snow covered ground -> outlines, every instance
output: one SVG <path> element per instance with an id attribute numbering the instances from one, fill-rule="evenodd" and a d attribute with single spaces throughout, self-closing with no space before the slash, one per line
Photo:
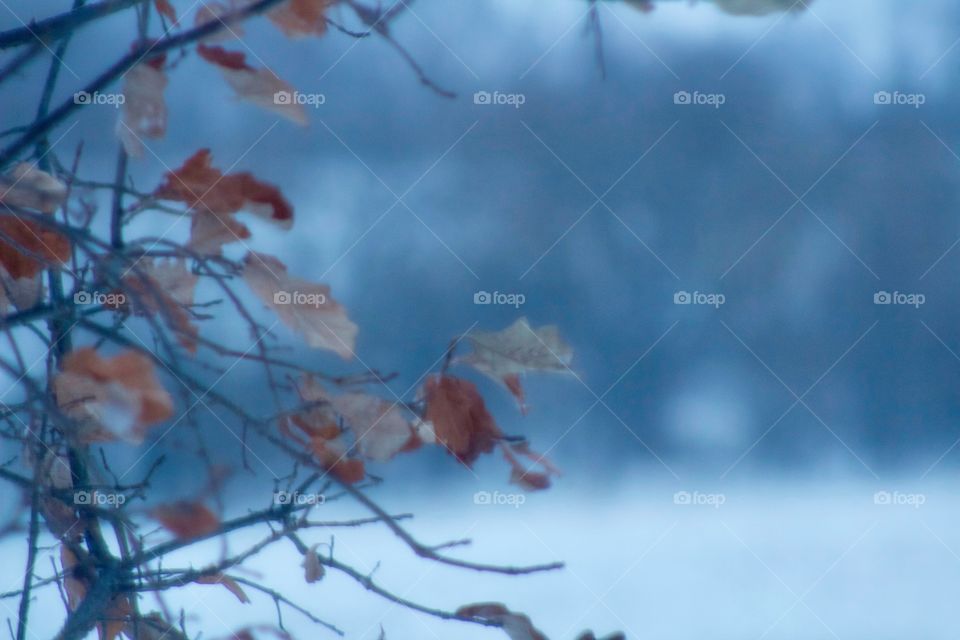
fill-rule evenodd
<path id="1" fill-rule="evenodd" d="M 375 579 L 399 595 L 450 610 L 470 602 L 498 600 L 527 613 L 552 640 L 567 640 L 586 628 L 605 633 L 620 628 L 631 638 L 738 640 L 957 638 L 957 597 L 960 592 L 960 500 L 947 478 L 918 485 L 877 486 L 873 483 L 753 481 L 750 485 L 728 486 L 721 492 L 706 486 L 672 486 L 635 479 L 614 492 L 578 490 L 564 484 L 519 506 L 474 504 L 472 494 L 454 489 L 428 503 L 421 499 L 411 529 L 427 542 L 472 537 L 475 544 L 458 552 L 464 557 L 512 564 L 566 559 L 568 568 L 552 575 L 512 578 L 460 571 L 417 560 L 380 527 L 336 535 L 335 556 L 365 571 L 374 571 Z M 321 583 L 306 585 L 293 547 L 280 543 L 249 563 L 265 583 L 278 588 L 345 631 L 348 638 L 377 639 L 382 624 L 389 639 L 432 638 L 467 640 L 505 637 L 499 632 L 415 614 L 369 595 L 347 577 L 330 573 Z M 214 585 L 183 589 L 168 601 L 185 609 L 205 638 L 221 637 L 244 624 L 276 620 L 272 600 L 251 592 L 253 604 L 241 605 L 226 590 Z M 34 638 L 52 637 L 62 606 L 56 593 L 48 590 L 35 606 Z M 18 545 L 0 547 L 4 568 L 1 590 L 15 587 L 24 557 Z M 287 610 L 283 620 L 298 639 L 335 637 Z M 219 546 L 210 545 L 191 556 L 198 567 L 218 556 Z M 410 508 L 410 500 L 394 496 L 383 501 L 388 508 Z M 328 541 L 330 533 L 317 531 L 306 536 L 310 542 Z M 50 563 L 45 559 L 39 565 L 46 575 Z"/>

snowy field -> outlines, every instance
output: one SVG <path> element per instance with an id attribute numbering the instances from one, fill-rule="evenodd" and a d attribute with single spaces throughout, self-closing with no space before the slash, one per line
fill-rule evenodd
<path id="1" fill-rule="evenodd" d="M 798 482 L 753 482 L 752 486 L 726 487 L 722 493 L 703 486 L 674 487 L 638 481 L 625 484 L 619 495 L 584 494 L 564 485 L 517 506 L 473 504 L 472 497 L 453 492 L 432 504 L 421 504 L 411 529 L 430 543 L 470 536 L 475 544 L 459 554 L 478 560 L 519 563 L 566 559 L 568 567 L 560 573 L 522 578 L 477 575 L 415 560 L 381 527 L 336 535 L 335 556 L 363 571 L 373 571 L 377 581 L 406 598 L 448 609 L 476 601 L 499 600 L 529 615 L 552 640 L 571 639 L 586 627 L 602 634 L 620 628 L 631 638 L 738 640 L 839 638 L 845 640 L 957 639 L 957 597 L 960 591 L 960 499 L 945 478 L 919 486 Z M 415 614 L 371 596 L 345 576 L 329 573 L 321 583 L 306 585 L 292 546 L 279 544 L 255 559 L 243 576 L 262 579 L 345 631 L 348 638 L 377 639 L 382 624 L 388 637 L 468 640 L 506 637 L 499 632 Z M 224 636 L 244 624 L 276 621 L 272 600 L 251 592 L 253 604 L 241 605 L 219 585 L 181 589 L 168 603 L 183 608 L 206 639 Z M 62 606 L 54 591 L 37 601 L 34 638 L 52 637 Z M 3 590 L 16 586 L 24 557 L 18 545 L 0 547 L 5 565 Z M 285 625 L 298 639 L 335 637 L 289 610 L 284 612 Z M 216 544 L 194 554 L 193 563 L 200 567 L 220 552 Z M 329 540 L 329 532 L 316 531 L 306 536 L 311 543 Z M 384 500 L 387 507 L 409 507 L 408 500 Z M 677 491 L 688 491 L 692 505 L 673 497 Z M 42 559 L 41 573 L 49 573 L 49 560 Z"/>

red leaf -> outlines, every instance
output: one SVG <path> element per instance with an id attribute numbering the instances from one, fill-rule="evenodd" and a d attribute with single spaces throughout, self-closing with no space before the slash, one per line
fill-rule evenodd
<path id="1" fill-rule="evenodd" d="M 467 465 L 472 464 L 481 453 L 490 453 L 503 434 L 487 410 L 484 402 L 475 385 L 468 381 L 450 376 L 433 376 L 426 381 L 424 389 L 427 406 L 426 420 L 432 424 L 437 441 L 445 446 L 450 452 Z"/>
<path id="2" fill-rule="evenodd" d="M 334 0 L 288 0 L 267 14 L 268 18 L 288 37 L 294 38 L 312 35 L 322 36 L 327 30 L 327 23 L 324 13 L 329 6 L 333 4 Z"/>
<path id="3" fill-rule="evenodd" d="M 220 216 L 234 213 L 241 210 L 247 210 L 285 228 L 292 226 L 293 208 L 275 185 L 260 181 L 248 172 L 225 174 L 211 166 L 212 157 L 209 149 L 200 149 L 184 162 L 180 168 L 165 174 L 164 181 L 153 193 L 157 198 L 182 202 L 197 212 L 205 212 Z"/>
<path id="4" fill-rule="evenodd" d="M 217 531 L 220 525 L 218 517 L 214 514 L 202 503 L 187 501 L 180 501 L 171 504 L 158 506 L 151 510 L 150 515 L 178 538 L 183 539 L 195 538 Z"/>

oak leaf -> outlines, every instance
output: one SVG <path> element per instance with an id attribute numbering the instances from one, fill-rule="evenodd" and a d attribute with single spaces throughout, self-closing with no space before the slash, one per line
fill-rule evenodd
<path id="1" fill-rule="evenodd" d="M 75 437 L 80 442 L 123 440 L 135 444 L 141 443 L 149 427 L 166 420 L 173 414 L 173 400 L 156 378 L 152 362 L 147 356 L 135 351 L 126 351 L 110 358 L 103 358 L 92 348 L 86 347 L 72 351 L 64 358 L 61 371 L 54 380 L 54 387 L 59 405 L 66 414 L 79 422 Z"/>
<path id="2" fill-rule="evenodd" d="M 177 169 L 166 173 L 163 181 L 153 194 L 156 198 L 183 202 L 196 213 L 207 213 L 222 217 L 243 210 L 250 212 L 287 230 L 293 224 L 293 208 L 276 186 L 258 179 L 248 172 L 224 174 L 212 165 L 212 156 L 210 150 L 205 148 L 197 151 Z"/>
<path id="3" fill-rule="evenodd" d="M 123 289 L 130 298 L 128 304 L 135 312 L 147 315 L 160 315 L 176 335 L 181 345 L 193 355 L 197 350 L 198 329 L 191 321 L 188 309 L 194 300 L 194 293 L 198 278 L 187 269 L 185 261 L 180 259 L 162 261 L 148 258 L 139 260 L 136 264 L 122 280 Z"/>
<path id="4" fill-rule="evenodd" d="M 168 83 L 163 67 L 163 57 L 161 56 L 137 65 L 125 73 L 122 91 L 124 100 L 116 127 L 116 132 L 127 153 L 134 158 L 142 157 L 144 149 L 143 138 L 160 139 L 166 134 L 167 124 L 167 109 L 164 97 L 164 91 Z M 175 12 L 170 19 L 176 21 Z"/>
<path id="5" fill-rule="evenodd" d="M 62 234 L 16 213 L 5 212 L 0 217 L 0 265 L 13 280 L 32 278 L 48 267 L 67 262 L 71 249 L 69 240 Z M 19 163 L 11 173 L 0 176 L 0 204 L 9 206 L 35 210 L 51 215 L 66 200 L 67 186 L 58 179 L 28 163 Z"/>
<path id="6" fill-rule="evenodd" d="M 169 504 L 157 506 L 150 511 L 150 515 L 158 521 L 176 537 L 180 539 L 188 539 L 198 537 L 212 533 L 218 530 L 220 526 L 219 518 L 202 503 L 184 500 Z"/>
<path id="7" fill-rule="evenodd" d="M 222 573 L 218 572 L 211 574 L 207 574 L 199 577 L 194 581 L 199 584 L 221 584 L 237 598 L 242 603 L 251 603 L 249 598 L 238 582 L 229 576 Z"/>
<path id="8" fill-rule="evenodd" d="M 526 318 L 520 318 L 507 328 L 497 332 L 475 332 L 467 335 L 466 339 L 473 345 L 473 351 L 465 356 L 458 358 L 457 362 L 470 365 L 495 381 L 505 386 L 517 400 L 522 410 L 526 410 L 523 390 L 520 381 L 520 375 L 530 372 L 550 372 L 569 373 L 573 354 L 572 349 L 564 342 L 555 326 L 544 326 L 538 329 L 531 328 Z"/>
<path id="9" fill-rule="evenodd" d="M 309 346 L 333 351 L 345 359 L 353 358 L 358 328 L 348 317 L 344 308 L 331 297 L 329 287 L 288 275 L 285 265 L 276 258 L 265 254 L 249 252 L 244 259 L 243 278 L 252 291 L 263 303 L 274 311 L 283 323 L 303 336 Z"/>
<path id="10" fill-rule="evenodd" d="M 281 79 L 270 69 L 253 67 L 247 64 L 245 55 L 241 52 L 230 52 L 220 46 L 197 44 L 197 52 L 202 58 L 217 67 L 226 81 L 234 90 L 239 98 L 275 113 L 303 126 L 307 125 L 308 121 L 303 105 L 287 98 L 295 93 L 295 89 L 289 84 Z"/>
<path id="11" fill-rule="evenodd" d="M 475 385 L 466 380 L 446 375 L 428 377 L 423 389 L 423 396 L 426 402 L 425 420 L 431 425 L 435 440 L 465 464 L 470 465 L 483 453 L 490 453 L 503 435 L 487 408 Z"/>
<path id="12" fill-rule="evenodd" d="M 327 31 L 327 21 L 324 13 L 334 0 L 288 0 L 267 13 L 267 17 L 288 37 L 295 38 L 312 35 L 321 36 Z"/>
<path id="13" fill-rule="evenodd" d="M 396 405 L 374 396 L 358 393 L 351 393 L 333 397 L 331 403 L 335 411 L 343 416 L 352 429 L 360 454 L 364 457 L 378 461 L 386 461 L 401 451 L 409 451 L 418 447 L 420 442 L 410 423 Z"/>
<path id="14" fill-rule="evenodd" d="M 321 563 L 316 550 L 319 545 L 315 544 L 309 548 L 308 552 L 304 556 L 302 566 L 304 569 L 306 583 L 314 583 L 322 579 L 325 573 L 325 569 Z"/>

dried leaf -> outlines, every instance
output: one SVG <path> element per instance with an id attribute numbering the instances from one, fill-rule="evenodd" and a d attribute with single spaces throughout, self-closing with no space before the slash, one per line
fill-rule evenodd
<path id="1" fill-rule="evenodd" d="M 550 325 L 533 330 L 525 318 L 520 318 L 504 330 L 497 332 L 476 332 L 465 336 L 473 347 L 473 352 L 456 360 L 472 366 L 492 379 L 504 385 L 518 401 L 522 411 L 526 410 L 523 391 L 519 375 L 530 372 L 551 372 L 568 373 L 573 354 L 572 349 L 561 339 L 557 327 Z"/>
<path id="2" fill-rule="evenodd" d="M 250 599 L 240 585 L 234 579 L 227 575 L 219 572 L 218 573 L 203 575 L 194 581 L 199 584 L 221 584 L 235 596 L 242 603 L 249 603 Z"/>
<path id="3" fill-rule="evenodd" d="M 434 376 L 427 379 L 423 391 L 427 406 L 425 418 L 432 426 L 436 441 L 443 445 L 462 462 L 469 465 L 482 453 L 490 453 L 503 434 L 487 410 L 484 402 L 475 385 L 468 381 L 450 376 Z"/>
<path id="4" fill-rule="evenodd" d="M 71 610 L 75 610 L 86 596 L 89 585 L 89 576 L 85 567 L 81 565 L 76 555 L 65 545 L 61 543 L 60 550 L 61 565 L 64 577 L 63 582 L 64 590 L 67 596 L 68 605 Z"/>
<path id="5" fill-rule="evenodd" d="M 11 306 L 21 310 L 32 308 L 43 298 L 44 290 L 43 280 L 40 274 L 29 277 L 13 278 L 1 264 L 0 266 L 0 315 L 7 314 Z"/>
<path id="6" fill-rule="evenodd" d="M 138 158 L 142 157 L 144 149 L 142 138 L 159 139 L 166 135 L 167 123 L 167 109 L 164 97 L 164 91 L 168 83 L 166 75 L 163 70 L 163 58 L 159 57 L 147 62 L 136 65 L 125 74 L 122 92 L 125 97 L 115 131 L 130 157 Z M 162 3 L 173 10 L 165 0 L 157 0 L 158 12 Z M 171 13 L 171 20 L 176 21 L 175 13 Z"/>
<path id="7" fill-rule="evenodd" d="M 154 192 L 154 196 L 161 199 L 183 202 L 196 213 L 206 212 L 220 217 L 243 210 L 253 213 L 288 230 L 293 224 L 293 208 L 274 185 L 259 180 L 247 172 L 224 174 L 212 166 L 212 157 L 209 149 L 200 149 L 184 162 L 180 168 L 165 174 L 164 181 Z"/>
<path id="8" fill-rule="evenodd" d="M 67 187 L 62 181 L 43 171 L 36 168 L 34 164 L 23 162 L 18 164 L 10 174 L 0 176 L 0 203 L 10 206 L 36 210 L 50 214 L 56 211 L 65 200 L 67 195 Z"/>
<path id="9" fill-rule="evenodd" d="M 294 101 L 277 99 L 277 94 L 294 94 L 295 89 L 266 68 L 254 68 L 246 63 L 245 53 L 237 52 L 230 52 L 218 46 L 197 44 L 197 52 L 203 59 L 215 65 L 240 98 L 284 117 L 298 124 L 306 126 L 308 121 L 304 107 Z"/>
<path id="10" fill-rule="evenodd" d="M 65 236 L 45 226 L 14 213 L 4 212 L 0 217 L 0 265 L 13 280 L 32 278 L 49 266 L 67 262 L 70 257 L 70 242 Z M 37 210 L 51 215 L 66 200 L 67 186 L 60 180 L 28 163 L 21 163 L 9 174 L 0 176 L 0 204 L 15 207 Z"/>
<path id="11" fill-rule="evenodd" d="M 456 615 L 461 617 L 480 618 L 498 623 L 511 640 L 548 640 L 546 636 L 534 627 L 528 616 L 510 611 L 507 607 L 500 603 L 479 603 L 461 607 L 456 611 Z"/>
<path id="12" fill-rule="evenodd" d="M 322 579 L 325 573 L 324 568 L 320 561 L 316 550 L 319 545 L 314 544 L 305 555 L 301 566 L 304 568 L 305 576 L 306 583 L 314 583 Z"/>
<path id="13" fill-rule="evenodd" d="M 126 351 L 110 358 L 101 358 L 92 347 L 73 350 L 64 359 L 61 373 L 53 380 L 58 402 L 67 415 L 79 421 L 78 429 L 74 436 L 79 442 L 86 443 L 100 441 L 122 440 L 135 444 L 141 443 L 149 427 L 168 419 L 173 413 L 173 400 L 156 378 L 152 362 L 147 356 L 135 351 Z"/>
<path id="14" fill-rule="evenodd" d="M 158 13 L 168 19 L 173 23 L 177 23 L 177 17 L 176 10 L 168 0 L 154 0 L 155 7 Z"/>
<path id="15" fill-rule="evenodd" d="M 336 412 L 343 416 L 352 429 L 361 455 L 372 460 L 385 461 L 402 451 L 408 451 L 416 448 L 420 443 L 410 423 L 394 404 L 377 397 L 358 393 L 352 393 L 334 397 L 331 402 Z"/>
<path id="16" fill-rule="evenodd" d="M 294 38 L 312 35 L 321 36 L 327 31 L 327 23 L 324 13 L 334 0 L 288 0 L 266 14 L 269 18 L 287 37 Z"/>
<path id="17" fill-rule="evenodd" d="M 188 248 L 202 255 L 217 256 L 221 255 L 222 245 L 237 241 L 241 241 L 251 238 L 251 233 L 246 226 L 228 215 L 218 215 L 205 211 L 198 211 L 193 214 L 189 240 L 187 244 Z"/>
<path id="18" fill-rule="evenodd" d="M 122 281 L 125 293 L 129 295 L 131 308 L 136 312 L 148 315 L 160 315 L 177 336 L 180 343 L 190 354 L 195 354 L 197 347 L 198 329 L 191 321 L 187 308 L 193 304 L 194 292 L 198 278 L 186 268 L 186 261 L 181 259 L 164 261 L 148 258 L 140 260 Z"/>
<path id="19" fill-rule="evenodd" d="M 219 518 L 202 503 L 184 500 L 169 504 L 157 506 L 150 511 L 150 515 L 158 521 L 176 537 L 180 539 L 189 539 L 209 534 L 217 531 L 220 526 Z"/>
<path id="20" fill-rule="evenodd" d="M 283 323 L 304 337 L 309 346 L 334 351 L 346 360 L 353 357 L 358 328 L 348 317 L 343 307 L 333 299 L 328 286 L 314 283 L 288 275 L 284 264 L 272 256 L 249 252 L 244 259 L 243 278 L 255 295 L 266 305 L 274 311 Z"/>

